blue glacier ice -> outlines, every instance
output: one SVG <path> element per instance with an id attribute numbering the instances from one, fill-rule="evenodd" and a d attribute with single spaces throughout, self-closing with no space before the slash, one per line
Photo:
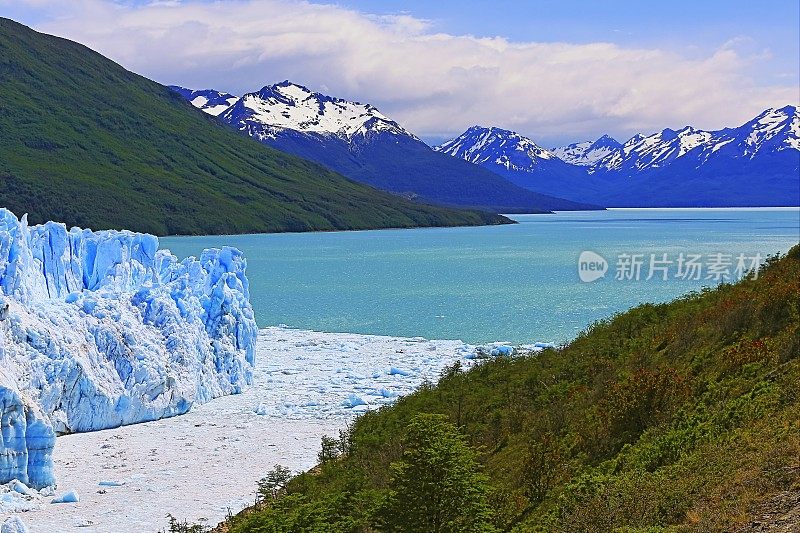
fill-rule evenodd
<path id="1" fill-rule="evenodd" d="M 512 355 L 514 350 L 512 346 L 504 345 L 499 345 L 491 349 L 490 354 L 493 356 L 508 356 Z"/>
<path id="2" fill-rule="evenodd" d="M 196 402 L 203 402 L 222 395 L 236 393 L 251 382 L 257 329 L 250 303 L 245 257 L 234 248 L 208 249 L 198 257 L 180 261 L 166 250 L 159 250 L 157 237 L 125 231 L 88 231 L 52 222 L 32 227 L 4 208 L 0 213 L 0 483 L 15 479 L 37 488 L 54 484 L 51 454 L 57 434 L 96 430 L 182 414 Z"/>

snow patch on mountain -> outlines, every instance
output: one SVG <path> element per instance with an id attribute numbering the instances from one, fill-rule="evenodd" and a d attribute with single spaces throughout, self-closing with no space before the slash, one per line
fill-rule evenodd
<path id="1" fill-rule="evenodd" d="M 777 138 L 781 141 L 777 149 L 779 150 L 791 148 L 800 149 L 800 116 L 796 107 L 788 106 L 781 109 L 768 109 L 741 128 L 747 134 L 745 142 L 745 155 L 755 156 L 771 139 Z"/>
<path id="2" fill-rule="evenodd" d="M 246 94 L 220 115 L 223 120 L 261 140 L 271 139 L 286 131 L 290 131 L 327 136 L 335 136 L 349 142 L 376 134 L 386 133 L 417 138 L 394 121 L 384 115 L 372 105 L 349 101 L 325 95 L 288 81 L 266 86 L 257 92 Z"/>
<path id="3" fill-rule="evenodd" d="M 251 381 L 257 331 L 250 302 L 245 260 L 240 251 L 230 248 L 204 250 L 200 257 L 180 261 L 166 250 L 159 250 L 157 237 L 125 231 L 94 232 L 51 222 L 29 227 L 25 216 L 19 221 L 10 211 L 0 208 L 0 415 L 4 434 L 0 444 L 0 483 L 15 479 L 37 488 L 53 484 L 51 454 L 56 434 L 89 431 L 184 414 L 194 403 L 237 392 Z"/>
<path id="4" fill-rule="evenodd" d="M 210 89 L 198 90 L 194 90 L 174 85 L 168 87 L 178 93 L 196 107 L 213 116 L 217 116 L 234 104 L 239 98 L 231 94 Z"/>

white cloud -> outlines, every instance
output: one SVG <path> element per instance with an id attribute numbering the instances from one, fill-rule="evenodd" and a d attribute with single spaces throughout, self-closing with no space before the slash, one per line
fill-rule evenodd
<path id="1" fill-rule="evenodd" d="M 580 140 L 606 132 L 623 135 L 691 124 L 707 129 L 740 124 L 767 107 L 798 102 L 796 84 L 763 86 L 749 74 L 753 62 L 764 58 L 765 51 L 756 49 L 739 35 L 705 54 L 695 51 L 689 56 L 669 50 L 624 48 L 614 44 L 518 43 L 503 39 L 436 33 L 429 22 L 409 15 L 373 16 L 336 6 L 284 0 L 196 2 L 159 1 L 146 4 L 116 3 L 105 0 L 78 0 L 70 3 L 50 2 L 51 18 L 36 28 L 81 42 L 128 68 L 163 83 L 177 83 L 197 88 L 211 87 L 236 93 L 256 90 L 266 84 L 288 79 L 343 97 L 371 102 L 414 132 L 427 136 L 456 134 L 472 124 L 496 125 L 517 130 L 538 139 L 570 138 Z M 47 0 L 34 0 L 40 9 L 47 9 Z"/>

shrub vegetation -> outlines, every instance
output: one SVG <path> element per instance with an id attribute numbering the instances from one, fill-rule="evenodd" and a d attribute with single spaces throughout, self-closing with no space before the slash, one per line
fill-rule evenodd
<path id="1" fill-rule="evenodd" d="M 530 356 L 489 360 L 465 372 L 457 365 L 445 372 L 437 385 L 429 385 L 385 408 L 362 415 L 342 437 L 340 444 L 347 451 L 292 479 L 276 500 L 267 501 L 228 520 L 222 527 L 231 532 L 333 531 L 352 532 L 385 531 L 729 531 L 748 524 L 759 511 L 777 501 L 797 502 L 800 490 L 800 252 L 799 245 L 781 259 L 772 258 L 759 277 L 702 291 L 663 305 L 643 305 L 591 326 L 566 347 Z"/>

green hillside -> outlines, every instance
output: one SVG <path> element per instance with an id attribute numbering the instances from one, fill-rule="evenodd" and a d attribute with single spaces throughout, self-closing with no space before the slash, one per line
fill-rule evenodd
<path id="1" fill-rule="evenodd" d="M 196 109 L 167 88 L 128 71 L 80 44 L 39 33 L 8 19 L 0 18 L 0 205 L 20 214 L 29 213 L 31 222 L 56 220 L 93 229 L 124 228 L 158 234 L 207 234 L 489 224 L 510 222 L 499 215 L 440 208 L 414 203 L 350 181 L 317 165 L 269 148 L 239 134 Z"/>
<path id="2" fill-rule="evenodd" d="M 440 380 L 380 411 L 363 415 L 341 438 L 325 440 L 319 468 L 291 480 L 283 490 L 278 470 L 262 482 L 263 502 L 220 525 L 221 532 L 331 531 L 559 531 L 563 532 L 766 531 L 768 525 L 784 525 L 774 531 L 795 531 L 800 522 L 800 245 L 783 259 L 773 259 L 759 277 L 695 294 L 661 305 L 643 305 L 590 327 L 565 348 L 536 355 L 488 360 L 467 372 L 453 366 Z"/>

